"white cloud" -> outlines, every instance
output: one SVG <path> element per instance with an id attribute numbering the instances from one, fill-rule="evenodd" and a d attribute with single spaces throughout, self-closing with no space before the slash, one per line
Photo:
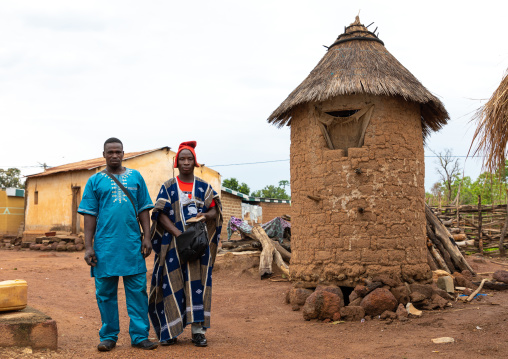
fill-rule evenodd
<path id="1" fill-rule="evenodd" d="M 360 18 L 366 25 L 374 20 L 387 49 L 431 91 L 440 97 L 451 115 L 450 124 L 429 139 L 428 146 L 437 151 L 451 147 L 457 155 L 466 155 L 474 130 L 469 123 L 470 115 L 482 102 L 476 100 L 490 97 L 508 66 L 508 45 L 504 40 L 504 15 L 508 7 L 505 2 L 441 1 L 414 2 L 400 1 L 360 1 L 353 3 L 334 1 L 209 1 L 179 2 L 157 1 L 1 1 L 0 7 L 0 113 L 2 132 L 17 134 L 3 137 L 0 165 L 29 166 L 42 162 L 54 165 L 100 156 L 103 141 L 110 136 L 120 137 L 126 145 L 126 150 L 141 150 L 167 145 L 175 148 L 182 140 L 197 139 L 199 159 L 206 164 L 221 164 L 264 161 L 289 158 L 289 130 L 277 128 L 266 123 L 266 118 L 309 73 L 325 53 L 324 45 L 330 45 L 361 9 Z M 263 165 L 216 167 L 226 177 L 234 176 L 256 189 L 289 178 L 289 165 L 283 162 Z M 433 159 L 426 160 L 427 188 L 436 180 Z M 480 172 L 477 161 L 468 160 L 465 173 L 475 176 Z M 24 173 L 35 172 L 34 168 L 25 168 Z"/>

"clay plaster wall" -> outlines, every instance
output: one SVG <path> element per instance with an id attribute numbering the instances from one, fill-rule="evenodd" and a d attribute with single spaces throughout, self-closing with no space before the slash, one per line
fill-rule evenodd
<path id="1" fill-rule="evenodd" d="M 360 148 L 350 148 L 346 158 L 343 150 L 329 150 L 315 118 L 315 104 L 302 105 L 295 113 L 291 121 L 292 257 L 290 269 L 293 280 L 334 282 L 339 285 L 353 286 L 363 278 L 382 273 L 408 280 L 422 280 L 429 277 L 430 271 L 426 261 L 424 197 L 424 154 L 419 104 L 407 102 L 400 98 L 363 95 L 339 97 L 318 105 L 324 111 L 332 111 L 358 109 L 373 103 L 375 105 L 369 125 L 366 130 L 364 145 Z M 308 195 L 321 199 L 315 200 L 309 199 Z M 361 169 L 361 174 L 354 173 L 357 168 Z M 364 208 L 364 213 L 359 213 L 359 208 Z"/>
<path id="2" fill-rule="evenodd" d="M 263 202 L 258 203 L 262 208 L 262 223 L 265 223 L 277 217 L 281 217 L 283 215 L 289 215 L 291 210 L 291 205 L 288 203 L 281 203 Z"/>
<path id="3" fill-rule="evenodd" d="M 221 191 L 221 200 L 223 211 L 223 229 L 222 233 L 224 233 L 224 241 L 227 237 L 226 230 L 228 222 L 232 216 L 238 218 L 242 218 L 242 210 L 241 206 L 242 200 L 241 198 L 235 195 L 228 193 L 224 191 Z"/>

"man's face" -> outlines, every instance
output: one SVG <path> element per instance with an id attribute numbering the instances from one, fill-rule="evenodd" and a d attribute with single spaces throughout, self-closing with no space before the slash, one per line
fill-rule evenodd
<path id="1" fill-rule="evenodd" d="M 123 148 L 122 144 L 118 143 L 107 143 L 105 146 L 104 150 L 103 155 L 106 160 L 107 165 L 112 168 L 117 168 L 121 166 L 124 154 Z"/>
<path id="2" fill-rule="evenodd" d="M 192 154 L 189 150 L 185 149 L 179 153 L 177 162 L 180 173 L 185 174 L 189 174 L 193 173 L 195 164 L 195 162 L 194 158 Z"/>

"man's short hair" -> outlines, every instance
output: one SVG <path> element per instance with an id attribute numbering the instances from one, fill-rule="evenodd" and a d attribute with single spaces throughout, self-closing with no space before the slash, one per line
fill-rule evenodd
<path id="1" fill-rule="evenodd" d="M 122 145 L 122 150 L 123 148 L 123 144 L 118 138 L 112 137 L 108 139 L 104 142 L 104 150 L 106 145 L 106 144 L 111 143 L 118 143 Z"/>

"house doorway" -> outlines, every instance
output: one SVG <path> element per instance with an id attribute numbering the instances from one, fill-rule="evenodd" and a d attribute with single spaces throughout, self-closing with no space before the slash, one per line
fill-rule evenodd
<path id="1" fill-rule="evenodd" d="M 72 216 L 71 233 L 74 234 L 79 234 L 80 230 L 80 217 L 77 211 L 80 203 L 81 197 L 81 187 L 77 186 L 73 186 L 72 189 Z"/>

